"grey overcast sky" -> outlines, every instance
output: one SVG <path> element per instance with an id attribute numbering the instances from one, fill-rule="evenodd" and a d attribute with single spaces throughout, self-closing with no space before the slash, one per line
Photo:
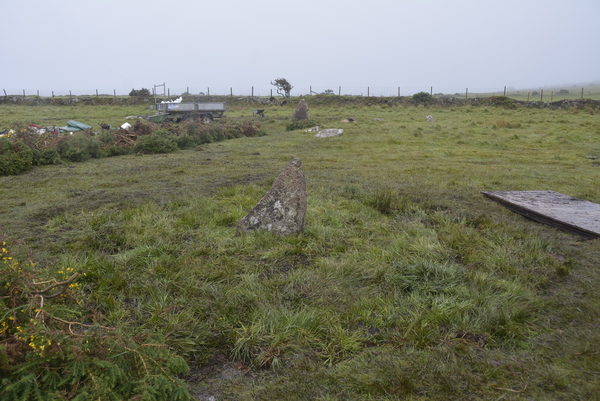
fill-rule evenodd
<path id="1" fill-rule="evenodd" d="M 276 78 L 285 78 L 294 86 L 292 96 L 331 89 L 342 94 L 366 94 L 368 87 L 371 95 L 394 95 L 399 87 L 403 95 L 430 90 L 441 93 L 501 91 L 504 86 L 517 89 L 531 89 L 554 85 L 583 84 L 600 80 L 600 0 L 191 0 L 0 0 L 1 35 L 0 40 L 0 86 L 9 94 L 51 94 L 79 94 L 108 93 L 126 94 L 132 89 L 151 88 L 163 82 L 173 95 L 189 90 L 193 94 L 210 90 L 210 94 L 245 94 L 266 95 L 274 87 L 269 83 Z"/>

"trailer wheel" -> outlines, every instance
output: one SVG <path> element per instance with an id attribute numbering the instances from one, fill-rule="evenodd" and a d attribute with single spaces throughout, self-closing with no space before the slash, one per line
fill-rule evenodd
<path id="1" fill-rule="evenodd" d="M 209 114 L 207 114 L 202 116 L 202 121 L 206 124 L 210 124 L 213 120 L 212 116 Z"/>

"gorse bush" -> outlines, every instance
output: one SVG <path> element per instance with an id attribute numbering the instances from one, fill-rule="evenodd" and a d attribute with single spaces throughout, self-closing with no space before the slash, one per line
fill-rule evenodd
<path id="1" fill-rule="evenodd" d="M 420 92 L 415 94 L 412 96 L 413 101 L 418 104 L 428 104 L 432 103 L 433 99 L 432 95 L 430 93 L 424 92 Z"/>
<path id="2" fill-rule="evenodd" d="M 56 150 L 61 158 L 66 161 L 75 162 L 82 162 L 90 159 L 91 158 L 98 158 L 103 156 L 99 139 L 87 133 L 71 136 L 65 136 L 60 139 Z"/>
<path id="3" fill-rule="evenodd" d="M 85 273 L 76 272 L 73 268 L 41 269 L 21 255 L 13 254 L 5 241 L 0 248 L 0 376 L 0 401 L 71 399 L 78 400 L 103 399 L 186 400 L 190 399 L 186 386 L 174 376 L 188 371 L 187 363 L 181 358 L 173 355 L 159 337 L 134 338 L 94 322 L 95 311 L 85 308 L 86 298 L 82 289 L 86 280 Z"/>
<path id="4" fill-rule="evenodd" d="M 286 126 L 286 131 L 292 131 L 306 129 L 319 125 L 319 123 L 313 120 L 301 120 L 297 121 L 294 121 L 290 123 Z"/>
<path id="5" fill-rule="evenodd" d="M 6 138 L 0 138 L 0 176 L 7 175 L 13 175 L 18 174 L 29 169 L 33 161 L 33 151 L 21 141 L 13 141 Z"/>
<path id="6" fill-rule="evenodd" d="M 172 133 L 162 129 L 154 132 L 152 134 L 143 136 L 138 138 L 136 148 L 137 151 L 147 153 L 170 153 L 177 149 L 178 145 Z"/>

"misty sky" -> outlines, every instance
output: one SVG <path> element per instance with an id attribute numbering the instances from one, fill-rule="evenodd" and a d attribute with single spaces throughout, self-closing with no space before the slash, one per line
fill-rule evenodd
<path id="1" fill-rule="evenodd" d="M 331 89 L 337 94 L 340 86 L 343 94 L 367 94 L 367 86 L 371 95 L 394 95 L 399 87 L 403 96 L 432 89 L 436 93 L 452 93 L 501 91 L 503 87 L 523 89 L 553 85 L 582 84 L 600 80 L 600 0 L 594 0 L 186 0 L 0 0 L 0 14 L 3 34 L 0 38 L 0 86 L 9 94 L 55 94 L 80 94 L 108 93 L 126 94 L 132 89 L 151 88 L 164 82 L 172 94 L 206 92 L 209 87 L 212 94 L 244 94 L 267 95 L 275 78 L 285 78 L 294 86 L 292 96 Z"/>

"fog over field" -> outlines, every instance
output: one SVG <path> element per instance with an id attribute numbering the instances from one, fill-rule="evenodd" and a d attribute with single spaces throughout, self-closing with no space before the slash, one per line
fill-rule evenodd
<path id="1" fill-rule="evenodd" d="M 300 1 L 276 0 L 181 0 L 177 2 L 150 0 L 106 0 L 95 2 L 68 0 L 0 0 L 0 12 L 4 34 L 0 42 L 0 87 L 10 94 L 34 93 L 39 90 L 42 96 L 57 93 L 91 94 L 95 92 L 127 94 L 132 88 L 149 88 L 164 83 L 173 93 L 210 91 L 215 94 L 233 93 L 264 95 L 273 88 L 269 82 L 281 76 L 294 86 L 292 96 L 331 89 L 336 93 L 361 94 L 388 95 L 397 93 L 398 86 L 406 96 L 424 90 L 444 93 L 501 91 L 504 86 L 519 89 L 588 84 L 600 80 L 600 3 L 596 0 L 454 0 L 407 1 L 403 0 L 306 0 Z"/>

